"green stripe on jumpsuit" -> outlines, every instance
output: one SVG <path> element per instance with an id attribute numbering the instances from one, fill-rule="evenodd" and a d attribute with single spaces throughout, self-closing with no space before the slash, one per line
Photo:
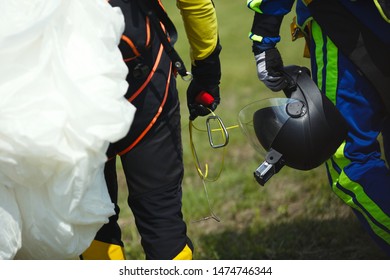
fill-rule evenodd
<path id="1" fill-rule="evenodd" d="M 347 139 L 339 148 L 336 153 L 326 164 L 331 186 L 336 195 L 349 205 L 367 230 L 374 239 L 386 252 L 390 254 L 390 206 L 389 200 L 390 194 L 390 172 L 381 156 L 380 144 L 377 140 L 379 134 L 383 131 L 389 130 L 389 122 L 384 120 L 383 103 L 375 91 L 366 79 L 359 74 L 356 68 L 336 47 L 322 32 L 317 23 L 313 22 L 312 27 L 312 42 L 311 47 L 312 65 L 313 78 L 317 83 L 322 92 L 326 94 L 334 103 L 348 122 L 349 130 Z"/>

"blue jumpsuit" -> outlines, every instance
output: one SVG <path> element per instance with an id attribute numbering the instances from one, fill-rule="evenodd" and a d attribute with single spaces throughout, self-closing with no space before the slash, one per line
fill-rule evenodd
<path id="1" fill-rule="evenodd" d="M 349 130 L 347 139 L 339 148 L 333 157 L 326 162 L 330 185 L 335 194 L 351 207 L 358 218 L 376 242 L 390 256 L 390 171 L 384 159 L 390 160 L 389 140 L 390 124 L 384 102 L 372 84 L 361 73 L 355 64 L 335 44 L 324 31 L 324 26 L 311 18 L 311 14 L 306 4 L 302 1 L 297 1 L 296 5 L 297 21 L 302 30 L 308 30 L 311 62 L 313 78 L 322 92 L 326 94 L 333 102 L 347 121 Z M 248 7 L 256 12 L 250 36 L 252 40 L 275 46 L 280 39 L 278 32 L 283 16 L 291 11 L 295 0 L 247 0 Z M 342 5 L 373 32 L 375 36 L 390 48 L 390 24 L 382 18 L 373 1 L 357 1 L 341 0 Z M 383 156 L 378 139 L 382 134 L 384 150 Z M 386 90 L 390 95 L 390 87 Z"/>

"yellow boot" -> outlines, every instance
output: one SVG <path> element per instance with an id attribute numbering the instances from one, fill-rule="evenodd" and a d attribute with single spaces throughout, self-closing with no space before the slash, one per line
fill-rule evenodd
<path id="1" fill-rule="evenodd" d="M 187 244 L 184 248 L 173 260 L 192 260 L 193 257 L 192 252 L 192 251 L 188 245 Z"/>
<path id="2" fill-rule="evenodd" d="M 96 240 L 95 241 L 94 239 L 89 248 L 86 249 L 86 250 L 80 257 L 81 260 L 125 260 L 125 256 L 124 249 L 123 247 L 119 245 L 111 244 Z"/>

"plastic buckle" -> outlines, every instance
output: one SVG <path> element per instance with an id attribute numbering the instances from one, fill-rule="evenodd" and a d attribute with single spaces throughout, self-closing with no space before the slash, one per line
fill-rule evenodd
<path id="1" fill-rule="evenodd" d="M 258 183 L 262 186 L 264 186 L 267 181 L 275 174 L 279 172 L 280 170 L 284 165 L 284 161 L 281 154 L 275 150 L 271 149 L 269 149 L 271 150 L 267 153 L 265 161 L 258 167 L 254 173 L 254 176 Z"/>

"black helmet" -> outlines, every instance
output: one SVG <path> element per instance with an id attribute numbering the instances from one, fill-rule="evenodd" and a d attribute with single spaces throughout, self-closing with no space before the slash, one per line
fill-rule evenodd
<path id="1" fill-rule="evenodd" d="M 254 173 L 255 177 L 262 186 L 285 165 L 298 170 L 309 170 L 319 166 L 332 156 L 347 136 L 347 126 L 344 119 L 334 105 L 318 88 L 310 76 L 310 72 L 306 67 L 288 66 L 283 69 L 289 85 L 283 90 L 286 98 L 268 98 L 249 105 L 240 112 L 239 119 L 241 127 L 257 149 L 260 145 L 266 151 L 265 160 Z"/>

